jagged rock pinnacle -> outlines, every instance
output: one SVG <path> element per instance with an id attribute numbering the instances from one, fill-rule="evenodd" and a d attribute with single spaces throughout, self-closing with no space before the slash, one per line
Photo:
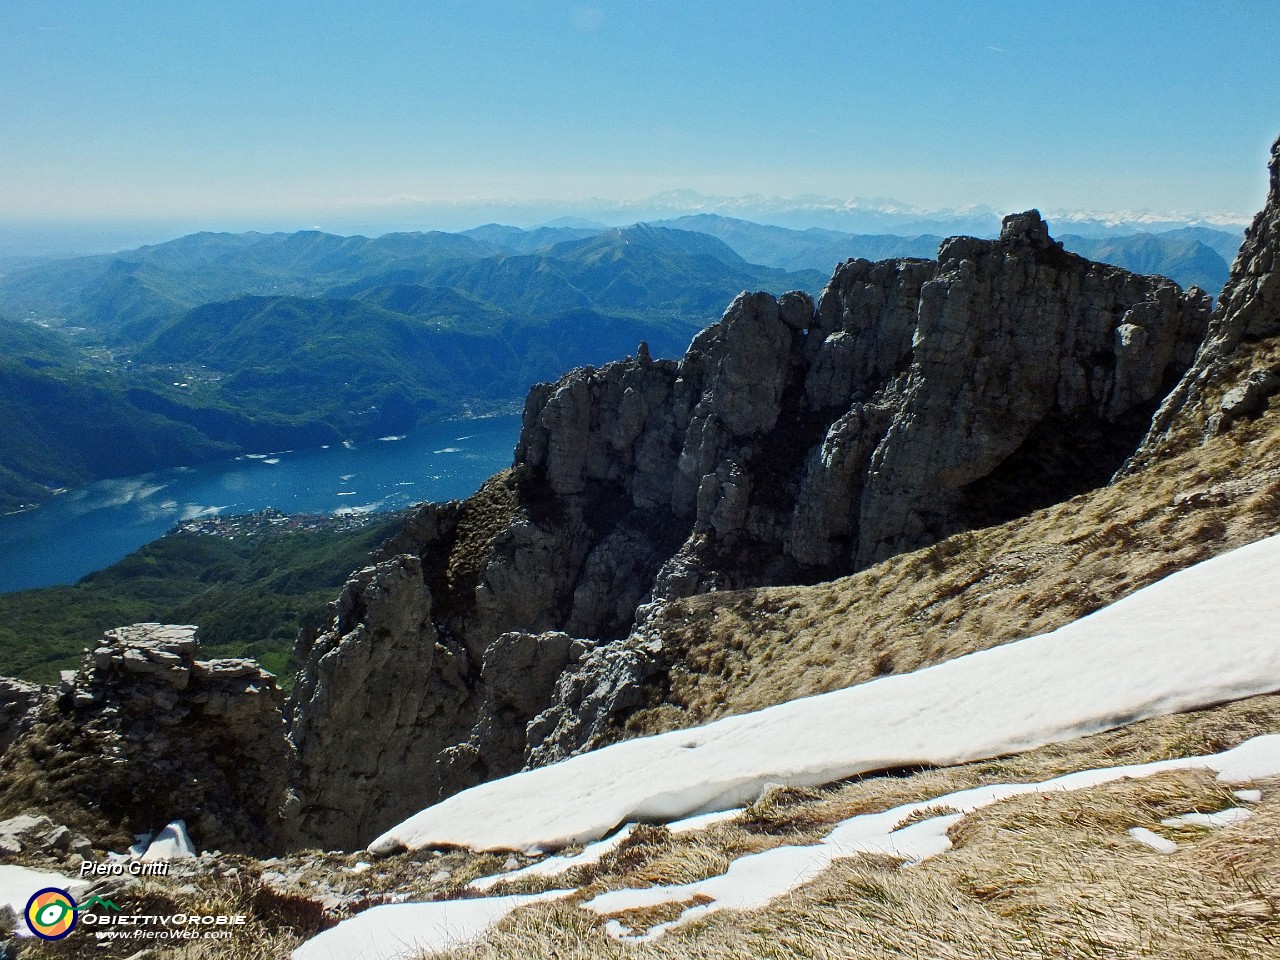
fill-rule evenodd
<path id="1" fill-rule="evenodd" d="M 1043 220 L 1038 210 L 1032 210 L 1003 217 L 999 239 L 1003 242 L 1025 239 L 1040 245 L 1049 245 L 1054 242 L 1050 236 L 1047 223 Z"/>

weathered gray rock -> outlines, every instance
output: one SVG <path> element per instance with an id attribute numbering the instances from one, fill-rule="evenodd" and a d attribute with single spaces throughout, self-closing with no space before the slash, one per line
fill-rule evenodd
<path id="1" fill-rule="evenodd" d="M 537 635 L 517 632 L 501 635 L 485 652 L 481 676 L 487 684 L 493 700 L 509 705 L 526 714 L 539 710 L 546 704 L 558 678 L 569 663 L 578 661 L 590 645 L 560 632 L 549 632 Z"/>
<path id="2" fill-rule="evenodd" d="M 1218 414 L 1211 421 L 1211 432 L 1218 433 L 1227 431 L 1233 422 L 1244 417 L 1256 417 L 1267 409 L 1269 398 L 1280 391 L 1280 375 L 1270 369 L 1253 369 L 1241 383 L 1227 391 L 1221 400 Z"/>
<path id="3" fill-rule="evenodd" d="M 61 848 L 69 848 L 70 832 L 66 827 L 56 826 L 49 817 L 29 814 L 23 814 L 0 821 L 0 849 L 9 855 L 29 850 L 43 851 L 57 849 L 61 840 L 66 839 Z"/>
<path id="4" fill-rule="evenodd" d="M 1280 137 L 1271 149 L 1269 193 L 1265 204 L 1248 229 L 1195 360 L 1155 414 L 1150 431 L 1120 473 L 1130 473 L 1155 460 L 1178 426 L 1203 418 L 1205 439 L 1228 429 L 1235 420 L 1261 411 L 1272 392 L 1266 371 L 1253 371 L 1241 384 L 1222 383 L 1233 359 L 1241 345 L 1280 335 L 1280 222 Z M 1226 387 L 1219 410 L 1207 409 L 1207 397 Z"/>
<path id="5" fill-rule="evenodd" d="M 355 573 L 331 611 L 331 627 L 314 643 L 308 667 L 299 677 L 291 699 L 292 737 L 299 753 L 295 784 L 304 801 L 290 820 L 291 836 L 333 837 L 338 846 L 378 825 L 388 794 L 432 776 L 439 754 L 463 733 L 449 724 L 468 699 L 465 656 L 452 645 L 441 643 L 431 621 L 431 596 L 422 578 L 422 564 L 415 556 L 399 555 Z M 314 723 L 312 717 L 325 717 L 327 722 Z"/>
<path id="6" fill-rule="evenodd" d="M 814 581 L 838 576 L 966 528 L 1011 517 L 1107 481 L 1145 432 L 1156 405 L 1189 365 L 1207 324 L 1209 298 L 1160 278 L 1141 277 L 1063 252 L 1036 211 L 1007 218 L 1000 239 L 951 238 L 935 260 L 851 261 L 840 266 L 816 305 L 806 294 L 742 293 L 677 363 L 640 356 L 536 386 L 527 397 L 514 467 L 468 501 L 422 508 L 379 557 L 379 566 L 352 579 L 320 637 L 299 644 L 305 666 L 291 707 L 301 770 L 296 842 L 346 846 L 366 842 L 401 817 L 474 783 L 607 740 L 666 668 L 644 624 L 669 600 L 711 590 Z"/>
<path id="7" fill-rule="evenodd" d="M 355 848 L 424 805 L 493 776 L 491 768 L 517 769 L 523 761 L 525 724 L 549 701 L 556 680 L 590 645 L 561 633 L 503 633 L 490 642 L 477 657 L 434 625 L 432 600 L 418 556 L 399 554 L 355 573 L 332 608 L 330 626 L 312 643 L 310 660 L 298 680 L 292 699 L 292 737 L 299 755 L 293 779 L 300 801 L 289 817 L 291 844 Z"/>
<path id="8" fill-rule="evenodd" d="M 527 724 L 525 762 L 527 767 L 537 767 L 604 744 L 619 734 L 615 723 L 629 711 L 646 704 L 651 681 L 667 668 L 661 638 L 640 631 L 624 640 L 593 649 L 589 654 L 560 674 L 551 697 L 543 701 L 552 704 Z"/>
<path id="9" fill-rule="evenodd" d="M 45 701 L 0 763 L 0 813 L 37 809 L 86 833 L 101 846 L 118 845 L 121 837 L 161 828 L 172 820 L 186 818 L 196 841 L 208 848 L 257 851 L 281 844 L 281 809 L 287 798 L 287 772 L 291 755 L 283 722 L 283 698 L 273 677 L 248 660 L 199 661 L 196 627 L 138 623 L 106 632 L 104 645 L 86 654 L 83 666 L 63 684 L 60 694 Z M 84 848 L 85 839 L 60 826 L 48 842 Z"/>
<path id="10" fill-rule="evenodd" d="M 47 690 L 40 685 L 6 677 L 0 677 L 0 756 L 4 753 L 13 741 L 34 719 L 33 713 L 37 707 L 48 694 Z"/>

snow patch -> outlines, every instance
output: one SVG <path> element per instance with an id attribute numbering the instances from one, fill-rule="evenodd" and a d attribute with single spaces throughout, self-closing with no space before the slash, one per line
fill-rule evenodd
<path id="1" fill-rule="evenodd" d="M 970 812 L 1016 796 L 1085 789 L 1121 780 L 1147 777 L 1174 770 L 1212 769 L 1221 783 L 1245 782 L 1280 775 L 1280 734 L 1257 737 L 1224 753 L 1081 771 L 1037 783 L 987 785 L 903 805 L 882 812 L 857 815 L 837 824 L 822 843 L 803 846 L 784 846 L 736 859 L 723 874 L 692 883 L 606 891 L 581 906 L 603 916 L 667 904 L 689 904 L 678 917 L 639 933 L 613 917 L 604 926 L 609 935 L 632 942 L 652 941 L 674 928 L 725 909 L 756 910 L 812 880 L 836 860 L 864 853 L 888 854 L 912 865 L 946 852 L 952 846 L 946 833 Z M 570 895 L 573 890 L 555 890 L 543 894 L 380 906 L 366 911 L 313 938 L 293 952 L 292 960 L 400 960 L 471 943 L 514 908 Z M 551 875 L 550 871 L 595 860 L 624 841 L 635 825 L 629 825 L 607 840 L 592 845 L 574 857 L 561 857 L 472 884 L 484 888 L 517 875 Z M 1163 853 L 1175 852 L 1178 845 L 1143 827 L 1131 828 L 1131 837 Z M 1238 822 L 1242 810 L 1209 815 Z M 432 879 L 447 879 L 448 873 L 437 873 Z M 941 809 L 955 812 L 926 816 Z"/>
<path id="2" fill-rule="evenodd" d="M 724 874 L 687 884 L 615 890 L 596 897 L 581 906 L 603 915 L 667 904 L 693 903 L 679 917 L 638 934 L 618 924 L 609 926 L 614 936 L 633 941 L 650 941 L 670 930 L 724 909 L 758 909 L 814 878 L 836 860 L 862 853 L 883 854 L 914 864 L 946 852 L 952 846 L 946 832 L 969 813 L 1011 797 L 1086 789 L 1124 779 L 1140 779 L 1172 770 L 1200 769 L 1217 770 L 1221 781 L 1225 770 L 1246 780 L 1280 773 L 1280 735 L 1261 736 L 1221 754 L 1081 771 L 1037 783 L 989 785 L 903 805 L 878 813 L 857 815 L 837 824 L 824 841 L 815 845 L 779 847 L 735 860 Z M 1175 852 L 1178 845 L 1145 828 L 1137 827 L 1128 831 L 1133 838 L 1163 853 Z M 1194 815 L 1195 821 L 1176 818 L 1164 821 L 1168 825 L 1218 818 L 1212 825 L 1223 826 L 1249 816 L 1246 810 Z M 957 811 L 899 826 L 903 822 L 941 808 Z"/>
<path id="3" fill-rule="evenodd" d="M 1170 854 L 1175 852 L 1179 849 L 1177 843 L 1162 836 L 1147 828 L 1139 827 L 1132 827 L 1128 832 L 1134 839 L 1163 854 Z"/>
<path id="4" fill-rule="evenodd" d="M 84 882 L 59 874 L 35 870 L 25 867 L 7 864 L 0 866 L 0 907 L 9 907 L 18 921 L 14 932 L 21 937 L 28 937 L 32 935 L 22 918 L 29 900 L 36 892 L 45 888 L 58 888 L 67 891 L 77 898 L 79 890 L 88 886 Z"/>
<path id="5" fill-rule="evenodd" d="M 467 887 L 480 891 L 488 890 L 499 883 L 512 881 L 531 876 L 550 877 L 557 876 L 577 867 L 595 864 L 604 856 L 621 846 L 634 830 L 636 824 L 629 824 L 609 838 L 589 845 L 576 855 L 551 857 L 525 867 L 471 881 Z"/>
<path id="6" fill-rule="evenodd" d="M 733 717 L 697 728 L 632 740 L 471 788 L 419 813 L 383 834 L 368 848 L 374 853 L 452 845 L 482 849 L 553 848 L 595 840 L 625 822 L 666 821 L 722 810 L 750 800 L 769 782 L 808 787 L 894 766 L 948 766 L 1084 736 L 1149 717 L 1187 711 L 1280 689 L 1280 592 L 1256 589 L 1280 576 L 1280 537 L 1273 537 L 1198 564 L 1055 631 L 915 671 Z M 1230 761 L 1246 769 L 1252 760 L 1239 753 Z M 1223 771 L 1224 780 L 1243 781 L 1234 771 Z"/>
<path id="7" fill-rule="evenodd" d="M 195 858 L 198 854 L 188 834 L 183 820 L 178 820 L 168 824 L 150 843 L 141 857 L 144 862 L 190 858 Z"/>
<path id="8" fill-rule="evenodd" d="M 1211 828 L 1219 828 L 1231 826 L 1245 821 L 1252 817 L 1252 812 L 1246 809 L 1236 807 L 1212 813 L 1193 812 L 1174 817 L 1166 818 L 1161 821 L 1162 825 L 1174 827 L 1181 826 L 1195 826 Z"/>
<path id="9" fill-rule="evenodd" d="M 141 859 L 148 849 L 154 835 L 153 833 L 147 832 L 134 835 L 135 843 L 129 847 L 126 854 L 111 854 L 111 856 L 121 859 Z"/>
<path id="10" fill-rule="evenodd" d="M 673 834 L 678 834 L 700 830 L 717 823 L 725 822 L 734 819 L 742 813 L 742 808 L 731 808 L 727 810 L 694 816 L 672 822 L 667 825 L 669 831 Z"/>
<path id="11" fill-rule="evenodd" d="M 380 905 L 365 911 L 316 936 L 292 951 L 292 960 L 402 960 L 461 947 L 476 940 L 501 919 L 520 907 L 564 897 L 573 891 L 559 890 L 541 894 L 421 903 Z"/>

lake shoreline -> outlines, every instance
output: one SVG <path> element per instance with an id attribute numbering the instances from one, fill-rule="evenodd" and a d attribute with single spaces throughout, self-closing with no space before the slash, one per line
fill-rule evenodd
<path id="1" fill-rule="evenodd" d="M 488 412 L 431 423 L 403 434 L 323 447 L 240 456 L 197 466 L 172 467 L 133 476 L 103 480 L 58 494 L 34 508 L 0 517 L 0 594 L 38 587 L 72 584 L 187 523 L 247 515 L 270 508 L 285 516 L 386 517 L 425 501 L 441 502 L 468 497 L 489 477 L 510 466 L 521 426 L 521 415 Z M 351 525 L 363 522 L 347 519 L 322 522 Z"/>

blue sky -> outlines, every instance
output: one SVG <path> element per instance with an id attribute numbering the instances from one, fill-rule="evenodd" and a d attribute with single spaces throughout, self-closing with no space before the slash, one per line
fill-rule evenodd
<path id="1" fill-rule="evenodd" d="M 1265 151 L 1280 129 L 1280 12 L 1273 0 L 1196 2 L 669 2 L 665 0 L 364 2 L 240 0 L 0 0 L 0 219 L 188 217 L 216 221 L 316 218 L 422 200 L 612 197 L 637 198 L 680 187 L 707 193 L 892 197 L 927 208 L 986 203 L 1005 209 L 1029 207 L 1254 212 L 1265 194 Z"/>

